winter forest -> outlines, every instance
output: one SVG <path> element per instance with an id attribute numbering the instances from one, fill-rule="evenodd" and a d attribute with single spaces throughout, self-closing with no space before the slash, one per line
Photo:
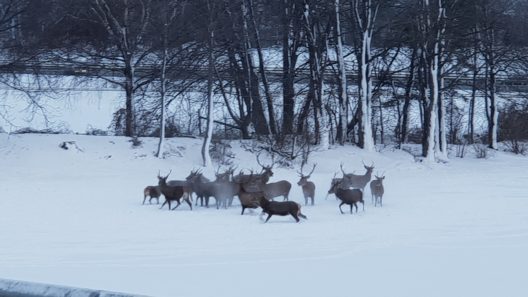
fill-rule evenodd
<path id="1" fill-rule="evenodd" d="M 522 267 L 526 267 L 528 151 L 528 0 L 0 0 L 0 193 L 0 294 L 8 292 L 2 278 L 159 296 L 270 296 L 270 291 L 307 296 L 349 296 L 351 282 L 362 284 L 356 293 L 362 296 L 523 296 Z M 20 285 L 20 292 L 41 297 L 32 286 Z M 60 123 L 57 114 L 72 114 Z M 277 282 L 263 285 L 264 279 Z"/>
<path id="2" fill-rule="evenodd" d="M 497 150 L 499 141 L 507 141 L 515 152 L 526 151 L 518 142 L 526 137 L 526 69 L 528 62 L 525 48 L 528 41 L 526 29 L 528 2 L 519 0 L 481 1 L 413 1 L 314 1 L 302 0 L 261 1 L 257 0 L 217 1 L 134 0 L 124 1 L 3 1 L 1 18 L 2 84 L 28 93 L 27 101 L 37 112 L 46 110 L 39 103 L 39 93 L 65 76 L 73 76 L 76 81 L 102 81 L 121 90 L 125 103 L 115 114 L 108 133 L 129 136 L 167 136 L 192 135 L 233 139 L 266 138 L 280 151 L 289 149 L 293 140 L 325 147 L 331 144 L 353 143 L 366 150 L 373 150 L 375 144 L 403 144 L 408 142 L 422 144 L 422 157 L 447 159 L 447 145 L 480 143 Z M 22 73 L 35 77 L 29 86 Z"/>

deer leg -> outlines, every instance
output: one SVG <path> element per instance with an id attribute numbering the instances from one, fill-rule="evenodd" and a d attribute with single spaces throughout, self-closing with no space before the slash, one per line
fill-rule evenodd
<path id="1" fill-rule="evenodd" d="M 311 204 L 313 207 L 314 203 L 314 197 L 311 197 Z"/>
<path id="2" fill-rule="evenodd" d="M 164 205 L 168 203 L 168 200 L 164 200 L 166 201 L 161 205 L 160 209 L 162 209 Z M 169 208 L 170 210 L 170 206 L 169 204 Z"/>
<path id="3" fill-rule="evenodd" d="M 147 197 L 145 194 L 144 199 L 142 204 L 144 205 L 146 200 L 146 196 Z"/>
<path id="4" fill-rule="evenodd" d="M 361 201 L 362 205 L 362 210 L 365 211 L 365 209 L 364 204 L 365 206 L 364 201 Z M 356 208 L 357 210 L 357 207 Z"/>
<path id="5" fill-rule="evenodd" d="M 156 197 L 157 203 L 159 206 L 159 197 Z"/>
<path id="6" fill-rule="evenodd" d="M 243 215 L 245 210 L 245 208 L 246 207 L 242 206 L 242 210 L 241 215 Z"/>
<path id="7" fill-rule="evenodd" d="M 266 220 L 265 219 L 265 223 L 269 221 L 268 220 L 272 217 L 272 214 L 268 214 L 268 216 Z"/>
<path id="8" fill-rule="evenodd" d="M 185 199 L 186 202 L 189 206 L 192 211 L 192 204 L 188 198 Z"/>
<path id="9" fill-rule="evenodd" d="M 297 222 L 301 221 L 300 220 L 297 215 L 298 214 L 294 212 L 290 212 L 290 213 L 294 218 L 296 221 Z"/>
<path id="10" fill-rule="evenodd" d="M 342 208 L 342 204 L 343 205 L 346 203 L 342 202 L 341 203 L 339 206 L 339 207 L 341 214 L 345 213 L 343 212 L 341 206 Z"/>
<path id="11" fill-rule="evenodd" d="M 176 200 L 177 204 L 175 207 L 170 210 L 174 210 L 180 206 L 181 202 L 178 200 Z M 169 210 L 170 208 L 170 201 L 169 203 Z"/>
<path id="12" fill-rule="evenodd" d="M 353 214 L 353 208 L 354 204 L 352 204 L 354 203 L 350 204 L 350 213 Z"/>

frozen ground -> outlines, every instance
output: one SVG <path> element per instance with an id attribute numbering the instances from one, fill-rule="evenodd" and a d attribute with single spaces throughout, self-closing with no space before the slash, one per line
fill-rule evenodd
<path id="1" fill-rule="evenodd" d="M 145 139 L 142 148 L 132 149 L 126 138 L 65 135 L 0 135 L 0 278 L 6 278 L 169 297 L 184 296 L 402 296 L 528 296 L 528 287 L 525 281 L 528 264 L 528 158 L 498 152 L 487 160 L 454 158 L 447 164 L 417 164 L 407 152 L 395 151 L 369 154 L 352 147 L 335 148 L 327 152 L 314 153 L 312 161 L 319 163 L 312 178 L 317 186 L 316 206 L 302 207 L 309 219 L 298 224 L 288 217 L 274 217 L 264 225 L 256 214 L 240 216 L 238 206 L 225 210 L 197 208 L 192 211 L 183 205 L 175 211 L 161 210 L 155 205 L 141 206 L 143 186 L 156 183 L 158 170 L 164 173 L 172 169 L 171 179 L 183 179 L 193 167 L 198 166 L 200 141 L 193 139 L 172 139 L 166 144 L 172 155 L 163 161 L 151 157 L 156 145 L 156 139 Z M 335 197 L 325 198 L 330 180 L 342 161 L 348 171 L 362 172 L 362 161 L 375 163 L 376 170 L 386 174 L 384 208 L 374 208 L 370 203 L 370 190 L 366 191 L 366 212 L 340 215 Z M 257 168 L 254 157 L 234 145 L 238 168 Z M 278 169 L 271 180 L 287 179 L 294 184 L 298 180 L 294 170 Z M 81 150 L 63 150 L 58 147 L 60 142 L 74 140 Z M 291 199 L 299 202 L 303 200 L 298 186 L 293 184 Z"/>

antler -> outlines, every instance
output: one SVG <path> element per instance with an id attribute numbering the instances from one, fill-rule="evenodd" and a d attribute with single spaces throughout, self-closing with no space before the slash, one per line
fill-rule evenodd
<path id="1" fill-rule="evenodd" d="M 171 169 L 167 175 L 166 177 L 165 175 L 165 178 L 169 178 L 168 177 L 171 173 L 172 171 Z"/>
<path id="2" fill-rule="evenodd" d="M 303 164 L 302 162 L 300 171 L 297 171 L 297 172 L 300 177 L 304 177 L 303 172 L 304 162 Z"/>
<path id="3" fill-rule="evenodd" d="M 268 167 L 273 168 L 275 164 L 275 155 L 273 152 L 271 155 L 271 162 L 272 160 L 271 166 Z"/>
<path id="4" fill-rule="evenodd" d="M 317 165 L 317 164 L 316 162 L 313 166 L 313 167 L 310 173 L 307 175 L 308 177 L 311 176 L 311 175 L 314 171 Z"/>
<path id="5" fill-rule="evenodd" d="M 256 157 L 257 157 L 257 161 L 258 165 L 262 166 L 260 167 L 265 167 L 265 166 L 261 164 L 260 160 L 260 156 L 261 152 L 259 152 Z"/>
<path id="6" fill-rule="evenodd" d="M 346 174 L 343 168 L 343 163 L 341 163 L 340 166 L 340 168 L 344 176 L 346 175 Z"/>

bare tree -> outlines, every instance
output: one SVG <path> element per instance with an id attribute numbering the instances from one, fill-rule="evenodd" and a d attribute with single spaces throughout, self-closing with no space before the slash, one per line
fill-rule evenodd
<path id="1" fill-rule="evenodd" d="M 351 6 L 354 34 L 355 49 L 359 70 L 359 80 L 358 84 L 359 90 L 358 116 L 359 124 L 359 145 L 364 149 L 370 151 L 374 151 L 374 143 L 371 120 L 372 81 L 371 76 L 372 69 L 371 48 L 375 23 L 380 5 L 379 1 L 375 0 L 351 0 Z"/>
<path id="2" fill-rule="evenodd" d="M 341 145 L 345 144 L 347 132 L 346 125 L 348 122 L 348 107 L 349 103 L 347 90 L 347 86 L 346 67 L 343 50 L 342 34 L 340 10 L 341 5 L 339 0 L 335 0 L 334 4 L 335 8 L 335 26 L 336 48 L 337 59 L 338 69 L 338 86 L 339 118 L 337 130 L 337 139 Z"/>

